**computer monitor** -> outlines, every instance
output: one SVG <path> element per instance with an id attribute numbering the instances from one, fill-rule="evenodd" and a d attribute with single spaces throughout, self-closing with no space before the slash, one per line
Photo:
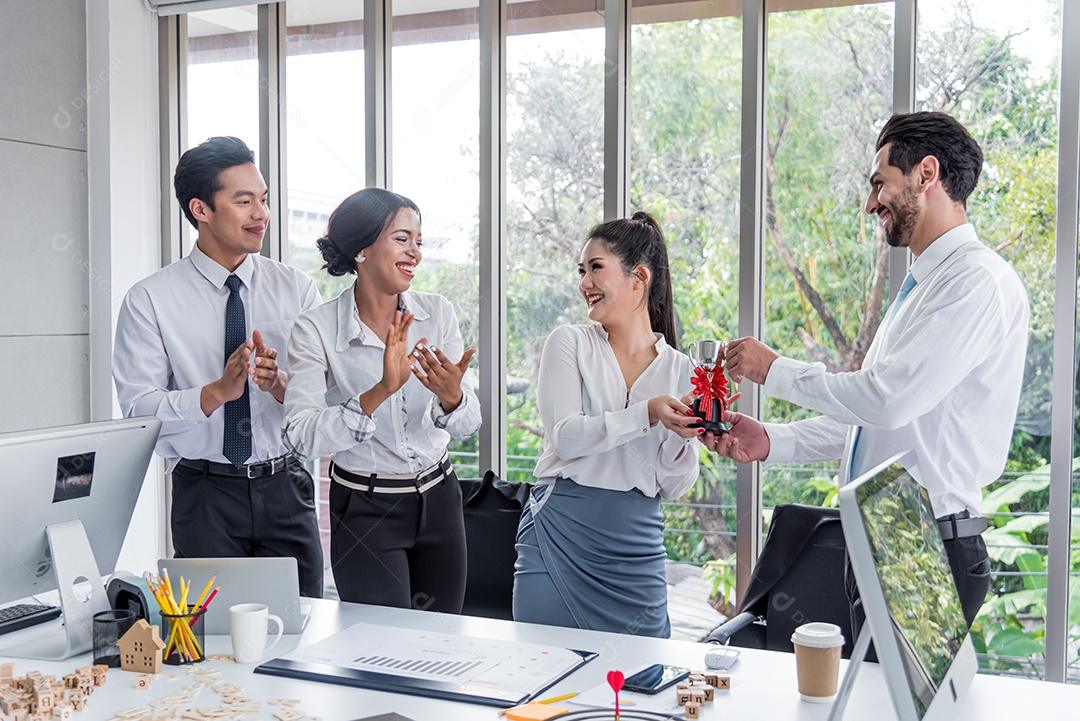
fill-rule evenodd
<path id="1" fill-rule="evenodd" d="M 0 434 L 0 553 L 0 604 L 58 589 L 64 616 L 63 628 L 11 646 L 9 639 L 0 638 L 0 655 L 58 660 L 91 649 L 93 613 L 109 608 L 101 576 L 113 573 L 160 429 L 160 420 L 146 417 Z"/>
<path id="2" fill-rule="evenodd" d="M 883 463 L 840 490 L 841 522 L 872 639 L 900 721 L 934 721 L 953 718 L 978 667 L 977 660 L 943 543 L 927 493 L 905 469 L 903 453 Z"/>

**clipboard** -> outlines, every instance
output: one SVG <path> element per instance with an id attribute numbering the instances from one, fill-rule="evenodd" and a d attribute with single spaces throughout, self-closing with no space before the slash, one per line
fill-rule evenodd
<path id="1" fill-rule="evenodd" d="M 595 652 L 519 642 L 448 634 L 408 628 L 359 623 L 323 640 L 257 666 L 253 672 L 264 674 L 506 708 L 528 702 L 597 656 Z"/>

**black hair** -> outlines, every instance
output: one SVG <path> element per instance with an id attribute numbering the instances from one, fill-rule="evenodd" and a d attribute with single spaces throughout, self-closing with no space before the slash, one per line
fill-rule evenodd
<path id="1" fill-rule="evenodd" d="M 420 217 L 420 210 L 412 200 L 398 194 L 379 188 L 366 188 L 349 196 L 339 204 L 330 217 L 326 234 L 315 242 L 325 261 L 324 267 L 331 276 L 340 276 L 356 272 L 356 256 L 364 249 L 374 243 L 386 227 L 402 208 L 410 208 Z"/>
<path id="2" fill-rule="evenodd" d="M 199 145 L 186 151 L 181 157 L 176 167 L 173 181 L 175 193 L 184 214 L 194 227 L 198 229 L 198 224 L 190 209 L 191 200 L 197 198 L 207 204 L 211 210 L 215 210 L 213 197 L 223 186 L 220 180 L 220 172 L 238 165 L 255 164 L 255 154 L 241 139 L 231 136 L 211 137 Z"/>
<path id="3" fill-rule="evenodd" d="M 927 156 L 934 156 L 938 161 L 942 186 L 951 199 L 964 205 L 977 184 L 984 159 L 982 149 L 963 125 L 950 115 L 940 112 L 915 112 L 893 114 L 879 133 L 876 150 L 890 144 L 888 162 L 906 175 Z"/>
<path id="4" fill-rule="evenodd" d="M 659 224 L 653 216 L 643 211 L 637 211 L 631 218 L 608 221 L 597 225 L 590 230 L 588 239 L 599 239 L 620 262 L 625 272 L 630 273 L 636 268 L 643 265 L 651 271 L 652 277 L 648 287 L 647 306 L 652 330 L 661 334 L 672 348 L 678 348 L 672 287 L 666 241 Z"/>

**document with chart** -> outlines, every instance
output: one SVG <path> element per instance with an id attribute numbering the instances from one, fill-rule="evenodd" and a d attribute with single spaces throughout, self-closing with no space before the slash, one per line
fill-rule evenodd
<path id="1" fill-rule="evenodd" d="M 328 638 L 258 666 L 254 672 L 416 695 L 450 699 L 502 707 L 510 707 L 525 702 L 595 657 L 596 653 L 542 645 L 448 634 L 405 628 L 359 623 Z"/>

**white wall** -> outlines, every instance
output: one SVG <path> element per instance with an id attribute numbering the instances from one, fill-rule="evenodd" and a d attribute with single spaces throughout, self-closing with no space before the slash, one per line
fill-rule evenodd
<path id="1" fill-rule="evenodd" d="M 0 380 L 0 431 L 64 425 L 118 416 L 111 379 L 111 348 L 116 315 L 125 292 L 135 282 L 160 267 L 157 99 L 157 20 L 141 0 L 0 0 L 0 193 L 0 250 Z M 121 559 L 121 566 L 136 571 L 151 568 L 164 548 L 164 500 L 161 461 L 154 458 Z"/>
<path id="2" fill-rule="evenodd" d="M 75 423 L 90 420 L 89 309 L 86 101 L 87 74 L 85 5 L 76 0 L 0 0 L 0 65 L 0 159 L 0 239 L 4 260 L 0 265 L 0 431 Z"/>
<path id="3" fill-rule="evenodd" d="M 119 417 L 111 375 L 111 354 L 116 318 L 125 294 L 134 283 L 161 268 L 158 119 L 157 20 L 141 0 L 85 0 L 87 48 L 89 207 L 89 252 L 93 265 L 89 286 L 89 394 L 92 419 Z M 165 547 L 165 524 L 162 461 L 154 457 L 117 567 L 138 573 L 154 568 Z"/>

